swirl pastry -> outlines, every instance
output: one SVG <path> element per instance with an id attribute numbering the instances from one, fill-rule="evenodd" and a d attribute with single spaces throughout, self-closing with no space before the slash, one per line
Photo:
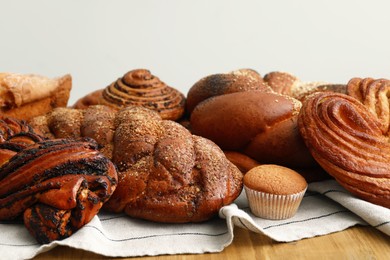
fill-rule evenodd
<path id="1" fill-rule="evenodd" d="M 43 136 L 39 134 L 28 124 L 25 121 L 7 117 L 0 118 L 0 165 L 6 162 L 13 156 L 18 152 L 32 144 L 34 144 L 37 142 L 45 140 Z"/>
<path id="2" fill-rule="evenodd" d="M 83 136 L 94 137 L 118 168 L 119 179 L 117 188 L 113 195 L 104 206 L 108 210 L 116 212 L 126 212 L 129 216 L 160 222 L 195 222 L 207 220 L 216 214 L 221 207 L 235 201 L 242 189 L 242 174 L 239 169 L 232 164 L 216 144 L 204 138 L 193 135 L 184 127 L 178 123 L 171 120 L 163 120 L 157 112 L 140 106 L 130 106 L 114 113 L 103 106 L 91 106 L 84 110 L 77 110 L 80 114 L 74 113 L 75 109 L 55 109 L 46 119 L 47 125 L 40 128 L 52 130 L 59 122 L 66 129 L 63 123 L 67 121 L 80 126 L 80 131 L 70 131 L 69 134 L 76 132 Z M 70 120 L 61 120 L 68 115 Z M 61 114 L 55 111 L 61 110 Z"/>
<path id="3" fill-rule="evenodd" d="M 344 187 L 352 193 L 365 200 L 385 207 L 390 208 L 390 150 L 389 137 L 382 127 L 383 125 L 368 107 L 362 104 L 359 100 L 345 94 L 328 92 L 319 92 L 308 96 L 302 107 L 298 120 L 299 129 L 304 140 L 311 153 L 318 163 Z M 352 80 L 351 84 L 355 85 L 356 81 Z"/>
<path id="4" fill-rule="evenodd" d="M 77 101 L 73 107 L 83 109 L 91 105 L 106 105 L 116 109 L 120 109 L 131 105 L 142 106 L 157 111 L 163 119 L 177 120 L 181 118 L 184 113 L 185 99 L 184 95 L 177 90 L 167 85 L 157 77 L 151 74 L 149 70 L 143 69 L 138 69 L 127 72 L 123 77 L 118 79 L 104 89 L 96 91 Z"/>
<path id="5" fill-rule="evenodd" d="M 0 144 L 0 220 L 11 220 L 22 216 L 26 227 L 39 243 L 47 243 L 54 240 L 66 238 L 90 221 L 94 217 L 116 188 L 117 180 L 116 169 L 112 162 L 100 153 L 97 149 L 97 143 L 91 139 L 77 140 L 66 139 L 46 140 L 38 134 L 36 134 L 30 126 L 21 121 L 6 118 L 0 121 L 0 136 L 2 140 Z"/>
<path id="6" fill-rule="evenodd" d="M 353 78 L 348 82 L 347 87 L 347 94 L 356 98 L 367 107 L 372 114 L 377 118 L 381 125 L 381 129 L 384 135 L 388 135 L 390 123 L 390 105 L 389 101 L 390 89 L 390 80 L 385 79 L 361 78 Z"/>

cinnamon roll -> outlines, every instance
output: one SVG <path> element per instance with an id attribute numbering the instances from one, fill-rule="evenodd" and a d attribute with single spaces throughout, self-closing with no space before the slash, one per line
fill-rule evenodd
<path id="1" fill-rule="evenodd" d="M 145 69 L 136 69 L 128 72 L 122 77 L 113 82 L 108 86 L 105 89 L 96 91 L 78 100 L 73 107 L 83 109 L 92 105 L 106 105 L 114 108 L 118 110 L 131 105 L 142 106 L 158 112 L 163 119 L 177 120 L 181 118 L 184 113 L 185 99 L 184 95 L 179 91 L 167 85 L 149 71 Z"/>

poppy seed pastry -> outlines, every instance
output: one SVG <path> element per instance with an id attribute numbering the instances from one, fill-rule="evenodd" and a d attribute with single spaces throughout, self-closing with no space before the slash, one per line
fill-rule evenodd
<path id="1" fill-rule="evenodd" d="M 87 138 L 75 140 L 71 139 L 62 139 L 48 140 L 38 133 L 24 121 L 10 118 L 2 118 L 0 122 L 0 220 L 11 220 L 22 218 L 26 227 L 35 239 L 42 244 L 68 237 L 90 221 L 99 211 L 103 204 L 111 195 L 116 188 L 117 180 L 117 173 L 114 164 L 97 150 L 97 144 L 94 140 Z"/>
<path id="2" fill-rule="evenodd" d="M 127 106 L 142 106 L 158 112 L 163 119 L 178 120 L 183 116 L 185 107 L 185 97 L 181 92 L 167 85 L 149 71 L 145 69 L 137 69 L 128 72 L 105 88 L 93 92 L 78 100 L 73 106 L 74 108 L 83 109 L 92 105 L 105 105 L 115 109 L 119 110 Z"/>

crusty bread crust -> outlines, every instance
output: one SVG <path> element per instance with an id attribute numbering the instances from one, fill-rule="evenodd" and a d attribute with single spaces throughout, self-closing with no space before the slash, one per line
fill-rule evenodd
<path id="1" fill-rule="evenodd" d="M 27 120 L 37 116 L 46 114 L 54 108 L 67 106 L 72 86 L 72 76 L 68 74 L 62 77 L 54 79 L 42 78 L 42 80 L 34 81 L 27 87 L 19 81 L 14 81 L 15 85 L 9 82 L 1 82 L 2 90 L 0 94 L 0 99 L 4 100 L 0 107 L 0 115 Z M 20 77 L 27 77 L 26 82 L 31 75 L 20 75 Z M 35 75 L 32 77 L 41 77 Z"/>

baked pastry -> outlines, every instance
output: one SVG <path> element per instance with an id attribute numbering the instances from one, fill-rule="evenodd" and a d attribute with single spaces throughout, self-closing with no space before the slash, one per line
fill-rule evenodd
<path id="1" fill-rule="evenodd" d="M 390 117 L 390 105 L 388 96 L 390 92 L 390 80 L 384 79 L 362 78 L 353 78 L 348 82 L 347 87 L 347 94 L 357 99 L 364 105 L 365 105 L 372 114 L 379 122 L 382 133 L 387 136 L 389 135 Z"/>
<path id="2" fill-rule="evenodd" d="M 73 138 L 88 137 L 93 139 L 98 143 L 100 151 L 109 158 L 112 158 L 112 154 L 114 145 L 114 137 L 116 126 L 115 119 L 118 111 L 107 106 L 99 105 L 95 105 L 85 108 L 87 109 L 61 108 L 57 108 L 43 116 L 36 117 L 29 121 L 29 124 L 36 130 L 42 133 L 45 137 L 50 139 L 59 138 Z"/>
<path id="3" fill-rule="evenodd" d="M 297 126 L 298 114 L 302 105 L 299 101 L 288 96 L 275 93 L 257 90 L 253 91 L 236 92 L 213 97 L 205 100 L 197 105 L 193 111 L 190 118 L 191 130 L 194 134 L 205 137 L 213 141 L 224 150 L 241 152 L 262 164 L 267 163 L 278 164 L 293 167 L 312 167 L 316 165 L 315 161 L 310 154 L 300 136 Z"/>
<path id="4" fill-rule="evenodd" d="M 187 94 L 186 105 L 186 110 L 188 114 L 191 114 L 193 110 L 198 104 L 207 99 L 212 97 L 230 93 L 246 91 L 253 90 L 257 90 L 272 91 L 270 87 L 266 84 L 264 82 L 260 74 L 254 70 L 248 69 L 238 69 L 240 70 L 233 71 L 229 73 L 220 73 L 207 76 L 201 79 L 194 84 L 190 89 Z"/>
<path id="5" fill-rule="evenodd" d="M 25 121 L 7 117 L 0 117 L 0 145 L 1 143 L 0 152 L 0 166 L 7 162 L 10 158 L 18 153 L 18 152 L 32 144 L 46 140 L 40 133 L 36 131 L 28 124 Z"/>
<path id="6" fill-rule="evenodd" d="M 163 120 L 157 112 L 140 106 L 130 106 L 114 113 L 102 106 L 90 106 L 86 110 L 64 109 L 56 109 L 45 117 L 31 123 L 37 127 L 37 122 L 48 122 L 46 126 L 38 128 L 44 131 L 56 128 L 57 122 L 61 125 L 60 129 L 72 129 L 65 126 L 64 122 L 70 122 L 75 126 L 80 126 L 79 129 L 69 130 L 69 136 L 78 132 L 81 136 L 94 137 L 103 149 L 110 147 L 111 159 L 117 167 L 119 172 L 119 178 L 118 187 L 109 201 L 105 203 L 104 208 L 114 212 L 126 212 L 129 216 L 160 222 L 196 222 L 206 220 L 217 214 L 220 208 L 234 201 L 242 190 L 242 174 L 237 167 L 232 164 L 216 144 L 204 138 L 193 135 L 180 124 L 171 120 Z M 67 114 L 71 117 L 64 120 Z M 50 133 L 55 135 L 55 130 Z M 56 110 L 62 110 L 59 114 Z M 62 136 L 66 133 L 61 131 Z"/>
<path id="7" fill-rule="evenodd" d="M 292 96 L 292 94 L 297 85 L 301 84 L 301 81 L 295 76 L 291 74 L 286 72 L 274 71 L 275 72 L 270 72 L 265 75 L 264 76 L 264 80 L 271 88 L 271 89 L 277 93 Z"/>
<path id="8" fill-rule="evenodd" d="M 360 100 L 367 100 L 362 102 L 351 96 L 339 93 L 325 92 L 319 92 L 308 96 L 301 110 L 298 121 L 301 134 L 306 144 L 316 161 L 345 188 L 358 197 L 373 203 L 390 208 L 390 149 L 388 127 L 385 122 L 389 119 L 385 115 L 389 108 L 386 97 L 388 82 L 370 80 L 352 79 L 348 84 L 348 89 L 362 86 L 364 90 L 359 93 L 367 93 L 367 99 L 362 96 Z"/>
<path id="9" fill-rule="evenodd" d="M 33 117 L 45 114 L 55 107 L 63 107 L 67 105 L 72 85 L 72 79 L 70 75 L 66 75 L 62 77 L 51 79 L 43 76 L 32 74 L 0 73 L 0 115 L 5 116 L 28 120 Z"/>
<path id="10" fill-rule="evenodd" d="M 305 97 L 315 92 L 326 92 L 326 91 L 342 93 L 346 93 L 346 84 L 334 84 L 322 81 L 302 81 L 292 74 L 285 72 L 275 71 L 269 73 L 264 76 L 264 82 L 268 84 L 274 92 L 290 96 L 303 102 Z"/>
<path id="11" fill-rule="evenodd" d="M 224 153 L 228 160 L 238 167 L 239 168 L 241 172 L 245 173 L 251 169 L 259 165 L 260 165 L 260 163 L 246 155 L 242 153 L 235 151 L 226 151 L 225 149 Z"/>
<path id="12" fill-rule="evenodd" d="M 22 216 L 26 227 L 39 243 L 48 243 L 54 240 L 59 240 L 68 237 L 87 223 L 97 214 L 104 203 L 114 191 L 117 184 L 117 176 L 116 169 L 112 162 L 97 151 L 97 144 L 91 139 L 76 140 L 66 139 L 51 140 L 41 141 L 35 144 L 26 145 L 22 150 L 19 146 L 15 146 L 15 142 L 7 141 L 0 144 L 0 152 L 2 159 L 0 170 L 0 220 L 11 220 Z M 3 157 L 7 154 L 4 150 L 9 150 L 15 154 L 11 153 L 7 160 Z"/>
<path id="13" fill-rule="evenodd" d="M 293 170 L 282 166 L 266 164 L 264 165 L 256 166 L 246 173 L 244 177 L 244 188 L 246 193 L 250 208 L 253 214 L 259 217 L 269 219 L 286 219 L 295 215 L 304 195 L 308 185 L 304 178 L 300 174 Z"/>
<path id="14" fill-rule="evenodd" d="M 92 105 L 106 105 L 118 110 L 131 105 L 142 106 L 157 111 L 163 119 L 178 120 L 183 116 L 185 107 L 185 97 L 181 92 L 167 85 L 149 71 L 145 69 L 137 69 L 128 72 L 122 77 L 118 79 L 108 86 L 106 88 L 95 91 L 80 99 L 73 105 L 74 108 L 83 109 Z"/>

